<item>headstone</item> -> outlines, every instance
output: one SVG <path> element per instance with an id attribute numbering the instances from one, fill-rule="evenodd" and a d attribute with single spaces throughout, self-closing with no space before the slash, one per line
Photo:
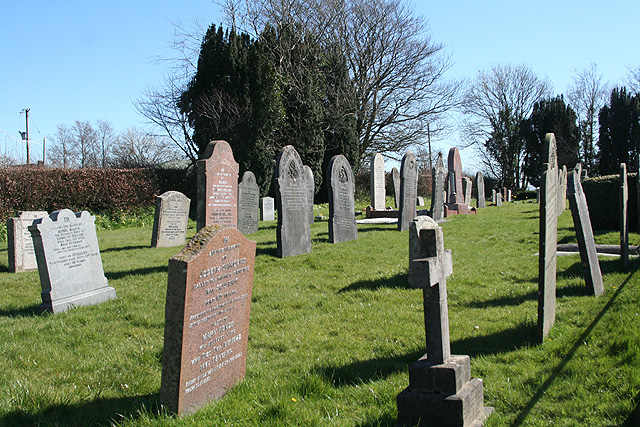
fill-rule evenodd
<path id="1" fill-rule="evenodd" d="M 355 209 L 355 183 L 351 167 L 347 159 L 342 155 L 335 155 L 329 162 L 327 174 L 329 182 L 329 226 L 328 231 L 330 243 L 339 243 L 357 239 L 357 228 L 354 211 Z"/>
<path id="2" fill-rule="evenodd" d="M 225 141 L 212 141 L 207 146 L 202 159 L 197 161 L 197 230 L 209 225 L 218 224 L 237 228 L 237 192 L 239 165 L 235 160 L 230 145 Z"/>
<path id="3" fill-rule="evenodd" d="M 581 180 L 584 180 L 588 178 L 588 171 L 585 169 L 582 170 Z"/>
<path id="4" fill-rule="evenodd" d="M 582 172 L 582 164 L 580 163 L 576 163 L 574 170 L 576 171 L 577 175 L 577 179 L 580 179 Z"/>
<path id="5" fill-rule="evenodd" d="M 425 199 L 421 196 L 418 196 L 417 199 L 416 204 L 417 202 L 417 206 L 423 206 L 425 205 L 424 200 Z"/>
<path id="6" fill-rule="evenodd" d="M 38 269 L 32 238 L 28 226 L 32 224 L 33 220 L 44 217 L 49 214 L 45 211 L 20 211 L 16 217 L 7 218 L 8 267 L 9 267 L 9 272 L 16 273 Z"/>
<path id="7" fill-rule="evenodd" d="M 449 150 L 448 161 L 448 178 L 449 196 L 448 203 L 445 204 L 444 211 L 445 217 L 458 214 L 469 214 L 476 213 L 476 209 L 471 207 L 465 199 L 465 192 L 463 186 L 462 167 L 460 155 L 459 151 L 457 147 L 453 147 Z M 469 186 L 469 191 L 471 191 L 471 186 Z M 472 197 L 469 193 L 469 199 Z"/>
<path id="8" fill-rule="evenodd" d="M 29 227 L 33 240 L 42 290 L 40 310 L 56 313 L 63 312 L 75 306 L 94 305 L 117 297 L 114 288 L 109 287 L 103 269 L 95 227 L 95 217 L 85 211 L 74 214 L 71 210 L 65 209 L 51 213 L 48 217 L 36 219 Z"/>
<path id="9" fill-rule="evenodd" d="M 540 201 L 540 188 L 537 188 L 536 191 L 536 201 L 539 205 Z"/>
<path id="10" fill-rule="evenodd" d="M 497 202 L 497 196 L 496 191 L 494 188 L 492 191 L 492 204 L 494 204 L 494 206 Z"/>
<path id="11" fill-rule="evenodd" d="M 636 201 L 637 211 L 636 209 L 637 215 L 637 231 L 640 232 L 640 154 L 638 154 L 635 159 L 636 163 Z"/>
<path id="12" fill-rule="evenodd" d="M 278 156 L 275 169 L 276 203 L 278 213 L 277 232 L 277 257 L 284 257 L 302 254 L 311 252 L 311 244 L 308 209 L 308 196 L 307 181 L 304 176 L 302 161 L 294 147 L 289 145 L 284 147 Z"/>
<path id="13" fill-rule="evenodd" d="M 507 202 L 511 202 L 512 191 L 511 190 L 507 190 Z"/>
<path id="14" fill-rule="evenodd" d="M 477 198 L 477 207 L 480 208 L 486 208 L 485 193 L 484 178 L 480 171 L 476 175 Z"/>
<path id="15" fill-rule="evenodd" d="M 190 199 L 180 192 L 176 191 L 168 191 L 156 197 L 154 221 L 152 233 L 151 247 L 163 247 L 184 246 L 186 242 L 186 233 L 188 226 Z"/>
<path id="16" fill-rule="evenodd" d="M 400 192 L 400 174 L 399 170 L 395 167 L 393 167 L 391 172 L 394 191 L 394 198 L 395 208 L 399 208 Z"/>
<path id="17" fill-rule="evenodd" d="M 308 220 L 309 224 L 313 224 L 315 220 L 314 213 L 314 206 L 315 186 L 314 175 L 312 170 L 309 166 L 305 165 L 303 167 L 306 184 L 307 198 Z"/>
<path id="18" fill-rule="evenodd" d="M 442 220 L 444 213 L 444 196 L 445 194 L 444 189 L 446 176 L 447 172 L 443 165 L 442 153 L 439 153 L 435 166 L 432 171 L 432 187 L 431 210 L 431 217 L 436 221 Z"/>
<path id="19" fill-rule="evenodd" d="M 565 164 L 558 172 L 559 174 L 558 203 L 558 215 L 560 215 L 566 208 L 567 181 L 567 169 Z"/>
<path id="20" fill-rule="evenodd" d="M 238 207 L 237 217 L 238 225 L 238 229 L 244 234 L 251 234 L 257 232 L 259 227 L 259 213 L 260 191 L 254 174 L 250 171 L 246 171 L 243 175 L 242 180 L 238 186 L 238 199 L 237 203 Z"/>
<path id="21" fill-rule="evenodd" d="M 446 193 L 445 204 L 453 203 L 455 200 L 455 171 L 447 171 L 445 186 Z"/>
<path id="22" fill-rule="evenodd" d="M 165 325 L 160 396 L 161 403 L 177 415 L 191 413 L 209 401 L 220 398 L 233 386 L 244 378 L 245 372 L 250 310 L 255 260 L 256 242 L 248 240 L 240 231 L 234 228 L 211 225 L 200 230 L 181 252 L 169 260 L 169 267 L 165 314 Z"/>
<path id="23" fill-rule="evenodd" d="M 568 175 L 568 196 L 581 259 L 585 281 L 588 292 L 597 296 L 604 292 L 602 276 L 600 268 L 587 204 L 586 197 L 582 189 L 578 170 L 573 170 Z"/>
<path id="24" fill-rule="evenodd" d="M 538 293 L 538 325 L 537 332 L 539 342 L 544 341 L 555 321 L 556 301 L 556 261 L 558 201 L 559 184 L 558 180 L 559 176 L 557 160 L 556 141 L 553 133 L 548 133 L 545 138 L 540 191 L 541 195 L 539 225 L 539 270 Z"/>
<path id="25" fill-rule="evenodd" d="M 503 187 L 502 192 L 502 196 L 504 201 L 505 200 L 506 202 L 507 198 L 507 187 Z"/>
<path id="26" fill-rule="evenodd" d="M 417 166 L 415 157 L 412 151 L 408 151 L 403 157 L 400 170 L 401 178 L 400 201 L 398 225 L 399 231 L 404 231 L 409 229 L 409 224 L 416 216 L 417 182 Z"/>
<path id="27" fill-rule="evenodd" d="M 628 267 L 629 249 L 628 222 L 628 194 L 627 173 L 626 164 L 621 162 L 620 167 L 620 187 L 619 191 L 620 205 L 620 255 L 623 270 L 627 271 Z"/>
<path id="28" fill-rule="evenodd" d="M 275 200 L 271 197 L 264 197 L 260 199 L 261 212 L 261 221 L 270 221 L 275 220 Z"/>
<path id="29" fill-rule="evenodd" d="M 385 176 L 384 159 L 381 153 L 376 153 L 371 158 L 371 205 L 374 210 L 383 210 L 386 208 L 385 191 Z"/>
<path id="30" fill-rule="evenodd" d="M 464 203 L 469 206 L 471 206 L 472 188 L 472 180 L 469 178 L 465 177 L 464 176 L 463 181 Z"/>
<path id="31" fill-rule="evenodd" d="M 451 355 L 450 347 L 446 279 L 452 272 L 452 262 L 451 251 L 444 249 L 442 228 L 429 217 L 419 217 L 411 223 L 409 234 L 409 286 L 423 289 L 425 325 L 427 354 L 409 367 L 409 386 L 397 396 L 398 418 L 397 426 L 480 426 L 494 408 L 484 408 L 483 380 L 470 377 L 470 356 Z"/>
<path id="32" fill-rule="evenodd" d="M 496 206 L 500 207 L 501 205 L 502 207 L 502 193 L 497 193 L 496 200 Z"/>

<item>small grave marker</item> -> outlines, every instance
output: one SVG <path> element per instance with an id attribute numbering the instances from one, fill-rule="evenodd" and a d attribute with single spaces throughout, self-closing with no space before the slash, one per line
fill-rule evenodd
<path id="1" fill-rule="evenodd" d="M 190 199 L 180 192 L 176 191 L 168 191 L 156 197 L 155 205 L 154 226 L 153 224 L 151 247 L 163 247 L 184 246 L 186 242 L 186 233 L 188 225 L 188 221 L 190 204 Z"/>
<path id="2" fill-rule="evenodd" d="M 44 217 L 49 214 L 45 211 L 20 211 L 16 217 L 7 218 L 7 226 L 8 262 L 9 272 L 16 273 L 34 270 L 38 268 L 32 237 L 28 227 L 36 219 Z"/>
<path id="3" fill-rule="evenodd" d="M 271 197 L 264 197 L 260 199 L 261 213 L 261 221 L 270 221 L 275 220 L 275 200 Z"/>

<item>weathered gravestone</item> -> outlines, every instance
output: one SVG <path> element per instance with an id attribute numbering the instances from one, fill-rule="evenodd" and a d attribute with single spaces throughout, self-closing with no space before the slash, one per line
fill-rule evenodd
<path id="1" fill-rule="evenodd" d="M 307 205 L 308 219 L 309 224 L 314 223 L 314 204 L 315 186 L 314 175 L 312 170 L 309 166 L 305 165 L 303 167 L 304 172 L 304 176 L 306 181 L 307 201 L 308 201 Z"/>
<path id="2" fill-rule="evenodd" d="M 471 206 L 472 186 L 472 180 L 464 176 L 463 181 L 464 202 L 467 206 Z"/>
<path id="3" fill-rule="evenodd" d="M 431 426 L 435 427 L 472 426 L 482 426 L 485 418 L 492 412 L 493 408 L 484 408 L 483 385 L 482 379 L 470 377 L 470 357 L 466 355 L 451 355 L 450 347 L 446 279 L 452 272 L 452 262 L 451 251 L 444 248 L 442 228 L 430 218 L 421 216 L 412 222 L 409 234 L 409 271 L 408 280 L 410 286 L 423 289 L 425 325 L 427 354 L 409 367 L 409 386 L 397 396 L 398 418 L 397 426 Z"/>
<path id="4" fill-rule="evenodd" d="M 582 172 L 582 164 L 580 163 L 576 163 L 574 170 L 576 171 L 577 175 L 577 179 L 580 179 Z M 569 182 L 568 185 L 569 187 Z"/>
<path id="5" fill-rule="evenodd" d="M 85 211 L 74 214 L 71 210 L 64 209 L 52 213 L 47 217 L 37 219 L 28 227 L 33 239 L 42 291 L 42 302 L 40 309 L 54 313 L 63 312 L 75 306 L 94 305 L 117 297 L 114 288 L 109 287 L 103 269 L 95 228 L 95 217 Z"/>
<path id="6" fill-rule="evenodd" d="M 409 224 L 416 216 L 417 182 L 417 166 L 415 157 L 412 151 L 408 151 L 403 157 L 400 172 L 401 178 L 400 199 L 400 203 L 398 221 L 398 227 L 399 231 L 404 231 L 409 229 Z"/>
<path id="7" fill-rule="evenodd" d="M 563 165 L 562 169 L 559 169 L 558 174 L 559 172 L 558 182 L 559 180 L 558 197 L 558 206 L 557 204 L 558 211 L 558 215 L 562 214 L 566 208 L 567 181 L 567 174 L 568 176 L 566 165 Z"/>
<path id="8" fill-rule="evenodd" d="M 307 182 L 304 176 L 302 162 L 297 152 L 293 146 L 288 145 L 284 147 L 278 156 L 275 169 L 276 203 L 278 213 L 277 230 L 277 257 L 284 257 L 307 253 L 311 252 L 311 244 L 309 223 L 307 189 Z"/>
<path id="9" fill-rule="evenodd" d="M 254 271 L 256 243 L 247 239 L 238 229 L 213 225 L 201 229 L 181 252 L 169 260 L 169 267 L 165 314 L 165 325 L 160 396 L 161 401 L 170 411 L 180 414 L 193 412 L 207 402 L 221 397 L 245 375 L 250 309 Z"/>
<path id="10" fill-rule="evenodd" d="M 209 225 L 216 224 L 237 228 L 237 192 L 239 165 L 235 160 L 230 145 L 225 141 L 212 141 L 207 146 L 202 159 L 197 161 L 197 230 Z"/>
<path id="11" fill-rule="evenodd" d="M 260 190 L 254 174 L 250 171 L 246 171 L 243 175 L 242 180 L 238 186 L 238 210 L 237 214 L 238 228 L 243 234 L 250 234 L 258 231 L 259 223 L 259 214 Z"/>
<path id="12" fill-rule="evenodd" d="M 502 206 L 502 193 L 497 193 L 496 198 L 496 206 Z"/>
<path id="13" fill-rule="evenodd" d="M 190 204 L 190 199 L 180 192 L 176 191 L 168 191 L 156 197 L 155 208 L 154 223 L 152 233 L 151 247 L 163 247 L 184 246 L 186 242 L 186 233 L 188 225 L 188 221 Z"/>
<path id="14" fill-rule="evenodd" d="M 476 213 L 476 209 L 470 207 L 468 203 L 465 200 L 465 195 L 463 186 L 462 167 L 460 155 L 459 151 L 457 147 L 452 147 L 449 152 L 448 157 L 448 182 L 449 192 L 448 203 L 445 204 L 444 213 L 445 217 L 458 214 L 471 214 Z"/>
<path id="15" fill-rule="evenodd" d="M 578 170 L 573 170 L 568 175 L 568 193 L 569 203 L 577 238 L 585 282 L 588 292 L 597 296 L 604 293 L 603 282 L 596 249 L 586 198 L 581 185 Z"/>
<path id="16" fill-rule="evenodd" d="M 486 208 L 485 193 L 484 178 L 480 171 L 476 175 L 477 198 L 477 207 L 480 208 Z"/>
<path id="17" fill-rule="evenodd" d="M 537 335 L 540 342 L 544 341 L 555 321 L 556 301 L 556 261 L 558 202 L 558 194 L 560 190 L 558 180 L 559 176 L 557 160 L 556 141 L 553 133 L 547 133 L 545 139 L 540 190 L 539 245 L 539 269 L 538 292 L 538 322 Z"/>
<path id="18" fill-rule="evenodd" d="M 351 167 L 347 159 L 342 155 L 335 155 L 330 161 L 328 167 L 327 174 L 329 182 L 328 192 L 329 196 L 329 226 L 328 231 L 330 243 L 338 243 L 353 240 L 357 238 L 357 228 L 354 211 L 355 207 L 355 183 Z"/>
<path id="19" fill-rule="evenodd" d="M 492 191 L 492 204 L 494 204 L 494 206 L 497 202 L 497 196 L 496 191 L 494 188 Z"/>
<path id="20" fill-rule="evenodd" d="M 399 208 L 400 192 L 400 174 L 399 170 L 395 167 L 393 167 L 391 172 L 394 191 L 394 200 L 395 208 Z"/>
<path id="21" fill-rule="evenodd" d="M 424 198 L 422 196 L 418 196 L 416 202 L 417 206 L 424 206 Z"/>
<path id="22" fill-rule="evenodd" d="M 442 153 L 439 152 L 435 167 L 432 170 L 432 187 L 431 210 L 431 217 L 436 221 L 442 220 L 444 213 L 444 188 L 447 171 L 444 167 L 442 157 Z"/>
<path id="23" fill-rule="evenodd" d="M 264 197 L 260 199 L 261 215 L 261 221 L 270 221 L 275 220 L 275 200 L 271 197 Z"/>
<path id="24" fill-rule="evenodd" d="M 9 272 L 16 273 L 33 270 L 38 268 L 31 234 L 27 227 L 36 219 L 44 217 L 49 214 L 45 211 L 22 211 L 17 213 L 16 217 L 7 218 L 8 267 L 9 267 Z"/>
<path id="25" fill-rule="evenodd" d="M 512 194 L 511 190 L 508 190 L 507 193 L 507 198 L 506 200 L 507 202 L 511 202 L 511 198 Z"/>
<path id="26" fill-rule="evenodd" d="M 371 205 L 374 210 L 384 210 L 386 207 L 385 180 L 384 158 L 380 153 L 376 153 L 371 158 Z"/>
<path id="27" fill-rule="evenodd" d="M 626 164 L 621 162 L 620 167 L 620 186 L 619 190 L 620 208 L 619 212 L 620 220 L 620 257 L 623 270 L 627 271 L 628 267 L 629 251 L 628 220 L 628 194 L 627 173 Z"/>

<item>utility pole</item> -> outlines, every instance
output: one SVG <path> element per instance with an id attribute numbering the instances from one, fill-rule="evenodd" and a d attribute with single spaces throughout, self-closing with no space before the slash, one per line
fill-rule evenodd
<path id="1" fill-rule="evenodd" d="M 22 137 L 26 142 L 26 164 L 29 165 L 30 163 L 29 141 L 29 113 L 30 109 L 27 108 L 22 110 L 25 112 L 26 120 L 26 132 L 24 133 L 20 132 Z"/>
<path id="2" fill-rule="evenodd" d="M 44 137 L 43 140 L 43 159 L 42 164 L 44 167 L 45 163 L 46 145 L 46 137 Z"/>
<path id="3" fill-rule="evenodd" d="M 427 124 L 427 135 L 428 139 L 429 159 L 429 169 L 430 171 L 433 169 L 432 160 L 431 141 L 430 132 L 430 126 L 428 122 Z"/>

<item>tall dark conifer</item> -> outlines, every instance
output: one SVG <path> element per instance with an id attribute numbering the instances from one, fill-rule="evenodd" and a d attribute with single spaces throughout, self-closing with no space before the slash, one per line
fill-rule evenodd
<path id="1" fill-rule="evenodd" d="M 612 89 L 609 105 L 605 105 L 600 111 L 599 116 L 600 131 L 598 145 L 599 149 L 598 158 L 600 175 L 619 173 L 619 165 L 624 162 L 630 165 L 635 157 L 640 151 L 640 95 L 633 96 L 627 92 L 626 87 Z"/>

